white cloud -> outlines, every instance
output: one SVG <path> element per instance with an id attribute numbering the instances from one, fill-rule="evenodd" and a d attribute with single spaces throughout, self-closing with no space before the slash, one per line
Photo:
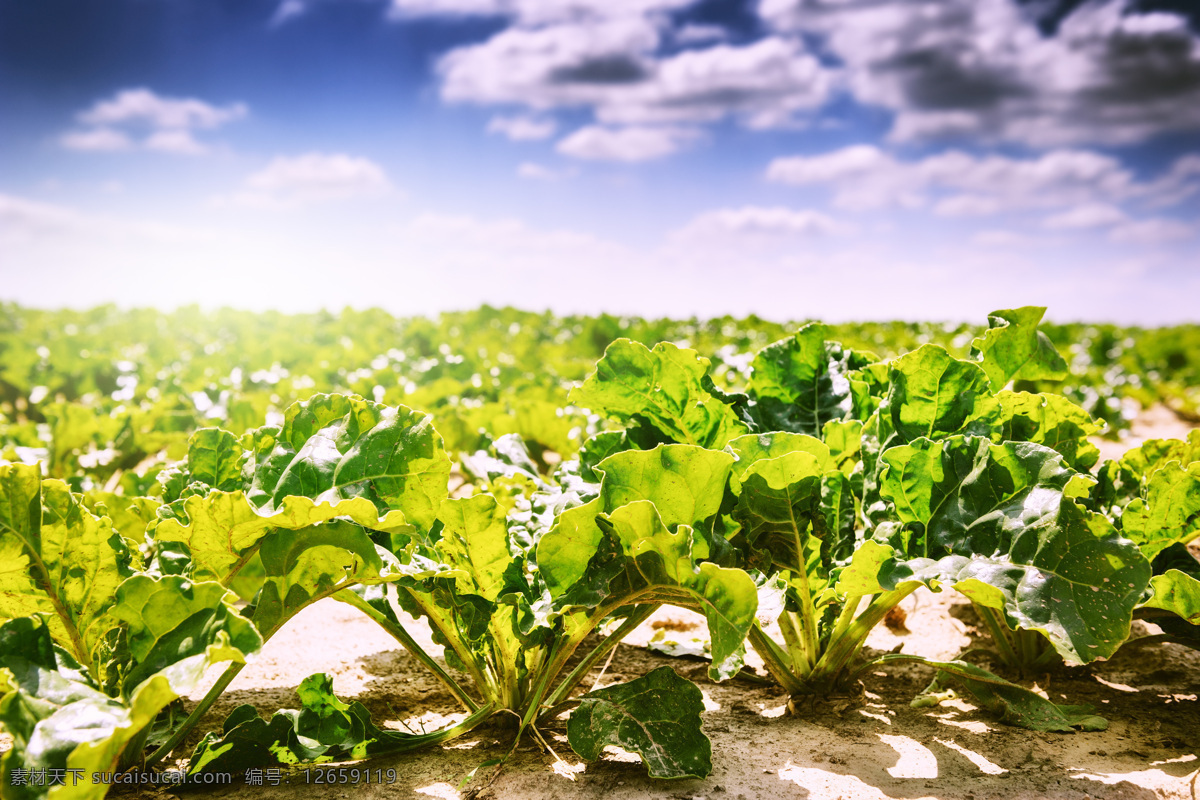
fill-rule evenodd
<path id="1" fill-rule="evenodd" d="M 567 21 L 585 21 L 610 18 L 655 15 L 694 4 L 697 0 L 390 0 L 391 15 L 398 18 L 431 16 L 454 17 L 477 16 L 509 17 L 528 25 Z"/>
<path id="2" fill-rule="evenodd" d="M 381 196 L 390 192 L 392 187 L 383 168 L 368 159 L 341 154 L 327 154 L 315 152 L 297 156 L 280 156 L 275 158 L 262 169 L 246 178 L 242 190 L 226 200 L 238 205 L 268 208 L 287 208 L 359 197 Z"/>
<path id="3" fill-rule="evenodd" d="M 560 153 L 581 159 L 629 162 L 647 161 L 670 155 L 698 137 L 697 132 L 685 129 L 644 127 L 609 128 L 593 125 L 578 130 L 558 143 L 557 149 Z"/>
<path id="4" fill-rule="evenodd" d="M 1133 221 L 1120 225 L 1112 230 L 1109 237 L 1114 242 L 1144 245 L 1157 245 L 1180 241 L 1194 237 L 1198 230 L 1196 226 L 1170 219 L 1147 219 L 1138 221 Z"/>
<path id="5" fill-rule="evenodd" d="M 1137 199 L 1156 204 L 1166 199 L 1176 202 L 1200 186 L 1200 160 L 1186 155 L 1157 180 L 1141 181 L 1116 158 L 1091 151 L 1059 149 L 1026 159 L 995 155 L 979 157 L 951 150 L 916 161 L 901 161 L 873 145 L 857 145 L 818 155 L 777 158 L 767 166 L 767 180 L 793 185 L 829 184 L 834 190 L 834 206 L 855 210 L 864 210 L 897 206 L 913 208 L 932 205 L 935 213 L 946 216 L 979 216 L 1030 209 L 1118 203 Z"/>
<path id="6" fill-rule="evenodd" d="M 673 39 L 682 44 L 697 44 L 724 40 L 727 36 L 727 32 L 723 27 L 715 25 L 687 23 L 673 32 Z"/>
<path id="7" fill-rule="evenodd" d="M 269 27 L 273 28 L 281 25 L 306 13 L 307 9 L 307 4 L 302 0 L 282 0 L 276 9 L 269 23 Z"/>
<path id="8" fill-rule="evenodd" d="M 792 124 L 795 112 L 816 109 L 830 97 L 835 84 L 832 72 L 827 69 L 796 40 L 769 37 L 749 45 L 720 44 L 704 49 L 688 50 L 658 61 L 649 79 L 622 92 L 616 92 L 596 109 L 601 121 L 634 122 L 712 122 L 735 114 L 750 128 L 782 127 Z"/>
<path id="9" fill-rule="evenodd" d="M 1200 129 L 1200 39 L 1181 16 L 1132 10 L 1124 0 L 1097 0 L 1081 4 L 1064 18 L 1053 36 L 1041 33 L 1035 17 L 1039 4 L 1019 4 L 1010 0 L 925 0 L 917 4 L 895 0 L 861 0 L 851 3 L 830 3 L 819 0 L 762 0 L 758 10 L 768 25 L 780 33 L 817 35 L 846 66 L 848 85 L 857 100 L 896 112 L 892 136 L 900 141 L 955 136 L 1018 142 L 1043 148 L 1078 143 L 1130 144 L 1164 132 Z"/>
<path id="10" fill-rule="evenodd" d="M 107 127 L 100 127 L 87 130 L 67 132 L 58 138 L 61 146 L 67 149 L 88 152 L 114 152 L 130 150 L 134 145 L 133 141 L 123 132 Z"/>
<path id="11" fill-rule="evenodd" d="M 809 209 L 792 209 L 781 207 L 744 206 L 739 208 L 717 209 L 700 214 L 682 228 L 672 233 L 671 237 L 675 242 L 694 243 L 706 246 L 714 244 L 738 247 L 748 243 L 760 243 L 777 242 L 782 239 L 811 239 L 845 234 L 853 230 L 851 226 L 840 222 L 825 214 Z"/>
<path id="12" fill-rule="evenodd" d="M 522 116 L 497 116 L 490 119 L 486 129 L 490 133 L 500 133 L 514 141 L 533 141 L 547 139 L 557 131 L 557 123 L 552 118 Z"/>
<path id="13" fill-rule="evenodd" d="M 646 16 L 615 16 L 587 22 L 560 22 L 534 27 L 510 27 L 482 43 L 453 49 L 438 62 L 442 96 L 446 101 L 482 104 L 517 104 L 539 110 L 569 107 L 590 107 L 599 122 L 609 124 L 672 124 L 714 122 L 733 115 L 750 128 L 783 127 L 794 124 L 797 113 L 815 110 L 831 96 L 836 84 L 835 73 L 806 50 L 800 39 L 769 37 L 747 45 L 718 44 L 663 56 L 657 54 L 663 39 L 662 23 Z"/>
<path id="14" fill-rule="evenodd" d="M 197 141 L 191 131 L 184 129 L 170 129 L 156 131 L 148 136 L 143 144 L 146 149 L 170 154 L 195 156 L 205 154 L 210 151 L 207 146 Z"/>
<path id="15" fill-rule="evenodd" d="M 1122 210 L 1112 205 L 1100 203 L 1094 203 L 1077 206 L 1059 214 L 1050 217 L 1043 223 L 1046 228 L 1053 229 L 1090 229 L 1110 226 L 1126 221 L 1127 217 Z"/>
<path id="16" fill-rule="evenodd" d="M 87 125 L 102 126 L 130 123 L 141 123 L 153 129 L 212 129 L 245 116 L 248 108 L 239 102 L 222 108 L 194 98 L 172 98 L 160 96 L 146 88 L 139 88 L 120 91 L 111 99 L 100 101 L 79 115 L 80 121 Z"/>
<path id="17" fill-rule="evenodd" d="M 67 132 L 59 138 L 60 145 L 68 149 L 97 152 L 114 152 L 138 148 L 173 154 L 195 156 L 210 152 L 210 147 L 197 140 L 193 132 L 199 130 L 213 130 L 246 116 L 248 109 L 243 103 L 217 106 L 195 98 L 173 98 L 160 96 L 147 88 L 121 90 L 111 98 L 99 101 L 76 116 L 85 128 Z"/>
<path id="18" fill-rule="evenodd" d="M 522 179 L 549 182 L 553 182 L 573 177 L 577 172 L 572 169 L 557 170 L 532 162 L 524 162 L 517 168 L 517 175 Z"/>
<path id="19" fill-rule="evenodd" d="M 513 103 L 543 109 L 561 106 L 598 104 L 619 88 L 642 81 L 651 67 L 650 54 L 660 45 L 659 27 L 647 18 L 612 18 L 595 23 L 562 23 L 536 28 L 507 28 L 483 43 L 453 49 L 437 63 L 442 80 L 441 95 L 448 101 L 490 104 Z"/>
<path id="20" fill-rule="evenodd" d="M 17 196 L 0 193 L 0 243 L 15 247 L 84 248 L 134 242 L 166 244 L 178 244 L 194 242 L 208 235 L 197 231 L 153 222 L 133 221 L 82 211 L 68 206 L 46 203 Z M 87 249 L 82 249 L 82 263 L 87 264 Z"/>

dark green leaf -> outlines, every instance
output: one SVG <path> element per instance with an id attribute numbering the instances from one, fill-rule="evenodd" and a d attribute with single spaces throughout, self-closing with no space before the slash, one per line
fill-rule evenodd
<path id="1" fill-rule="evenodd" d="M 406 752 L 443 742 L 469 730 L 483 720 L 492 710 L 485 709 L 451 728 L 422 735 L 416 735 L 381 729 L 372 722 L 369 711 L 358 701 L 346 703 L 333 694 L 331 677 L 315 673 L 302 681 L 297 691 L 301 704 L 301 710 L 284 709 L 275 712 L 269 722 L 260 718 L 253 706 L 243 705 L 234 710 L 226 720 L 220 733 L 210 732 L 197 746 L 189 762 L 188 774 L 209 773 L 240 773 L 252 767 L 288 766 L 299 763 L 355 760 L 382 755 Z"/>
<path id="2" fill-rule="evenodd" d="M 700 690 L 667 667 L 660 667 L 642 678 L 587 693 L 568 720 L 568 740 L 575 752 L 588 761 L 598 760 L 605 746 L 613 745 L 640 754 L 651 778 L 705 778 L 712 772 L 711 743 L 701 730 L 701 716 L 704 706 Z"/>
<path id="3" fill-rule="evenodd" d="M 1120 538 L 1106 518 L 1077 506 L 1064 492 L 1074 475 L 1055 451 L 1029 442 L 994 445 L 981 437 L 952 437 L 936 443 L 925 439 L 885 451 L 881 493 L 892 502 L 903 529 L 889 538 L 915 578 L 949 582 L 977 603 L 1003 611 L 1010 626 L 1042 631 L 1068 663 L 1083 663 L 1111 655 L 1128 635 L 1132 612 L 1150 577 L 1149 565 L 1130 541 Z"/>
<path id="4" fill-rule="evenodd" d="M 827 341 L 828 327 L 815 322 L 804 326 L 792 337 L 765 347 L 756 354 L 751 365 L 753 370 L 747 392 L 756 399 L 751 414 L 761 431 L 781 430 L 820 436 L 827 422 L 849 418 L 853 407 L 851 387 L 848 373 L 866 366 L 872 358 L 842 348 L 840 343 Z"/>
<path id="5" fill-rule="evenodd" d="M 1071 732 L 1077 729 L 1088 731 L 1098 731 L 1107 729 L 1107 720 L 1092 713 L 1095 709 L 1088 705 L 1058 705 L 1029 690 L 1006 681 L 981 668 L 960 660 L 943 662 L 922 659 L 921 663 L 936 667 L 956 678 L 984 708 L 998 716 L 1003 723 L 1041 732 Z M 919 696 L 913 705 L 926 705 Z"/>

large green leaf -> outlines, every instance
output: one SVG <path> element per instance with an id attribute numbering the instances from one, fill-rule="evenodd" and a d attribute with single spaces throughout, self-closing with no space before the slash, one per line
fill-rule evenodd
<path id="1" fill-rule="evenodd" d="M 167 705 L 196 689 L 209 665 L 223 661 L 243 661 L 244 653 L 231 644 L 228 632 L 218 627 L 192 631 L 191 653 L 146 677 L 121 698 L 110 698 L 86 684 L 70 664 L 54 657 L 49 629 L 38 618 L 23 618 L 6 622 L 0 629 L 0 719 L 14 744 L 0 759 L 0 780 L 4 781 L 5 797 L 28 799 L 46 797 L 50 800 L 101 800 L 110 786 L 92 780 L 92 774 L 119 772 L 142 761 L 140 746 L 150 725 Z M 68 776 L 63 785 L 13 786 L 12 775 L 17 768 L 28 770 L 61 769 Z M 76 783 L 69 777 L 73 769 L 83 777 Z"/>
<path id="2" fill-rule="evenodd" d="M 985 438 L 955 436 L 939 442 L 923 439 L 884 452 L 881 494 L 892 503 L 903 528 L 890 537 L 911 576 L 950 583 L 977 603 L 1002 610 L 1011 626 L 1041 631 L 1069 663 L 1080 663 L 1111 655 L 1128 635 L 1133 609 L 1149 581 L 1150 568 L 1133 543 L 1121 538 L 1106 519 L 1075 504 L 1063 493 L 1075 474 L 1053 450 L 1031 443 L 992 444 Z"/>
<path id="3" fill-rule="evenodd" d="M 233 491 L 242 488 L 242 467 L 245 457 L 241 444 L 233 434 L 216 428 L 206 428 L 197 431 L 189 438 L 187 468 L 191 480 L 222 491 Z"/>
<path id="4" fill-rule="evenodd" d="M 829 328 L 823 324 L 811 323 L 804 326 L 792 337 L 765 347 L 756 354 L 751 365 L 752 371 L 747 390 L 756 400 L 751 414 L 763 431 L 781 430 L 820 436 L 827 422 L 849 418 L 853 409 L 851 386 L 848 373 L 866 366 L 873 358 L 844 349 L 840 343 L 828 341 Z"/>
<path id="5" fill-rule="evenodd" d="M 599 497 L 603 510 L 611 510 L 637 500 L 649 500 L 656 506 L 665 524 L 669 526 L 684 524 L 705 528 L 720 509 L 734 458 L 727 453 L 685 445 L 661 445 L 650 451 L 627 451 L 615 454 L 596 467 L 603 475 Z"/>
<path id="6" fill-rule="evenodd" d="M 158 671 L 199 653 L 223 631 L 230 645 L 245 654 L 254 653 L 261 645 L 262 639 L 249 620 L 240 615 L 231 604 L 236 599 L 224 587 L 212 582 L 194 584 L 179 576 L 152 577 L 141 573 L 126 580 L 118 589 L 113 614 L 125 624 L 128 648 L 136 663 L 125 678 L 126 685 L 134 686 Z"/>
<path id="7" fill-rule="evenodd" d="M 944 348 L 936 345 L 925 345 L 890 362 L 887 410 L 891 427 L 905 443 L 921 437 L 936 438 L 960 432 L 968 421 L 990 417 L 996 406 L 986 374 L 977 364 L 953 358 Z"/>
<path id="8" fill-rule="evenodd" d="M 91 490 L 83 494 L 82 501 L 89 511 L 99 517 L 109 517 L 114 528 L 125 542 L 130 552 L 132 568 L 137 569 L 141 567 L 138 549 L 145 541 L 146 530 L 157 517 L 157 510 L 163 505 L 160 499 L 151 497 L 122 495 L 98 490 Z"/>
<path id="9" fill-rule="evenodd" d="M 731 441 L 725 449 L 736 457 L 736 461 L 733 468 L 733 474 L 740 480 L 751 466 L 760 461 L 798 452 L 808 453 L 812 456 L 819 470 L 824 471 L 834 467 L 836 463 L 831 460 L 830 448 L 827 444 L 810 435 L 779 431 L 741 436 Z"/>
<path id="10" fill-rule="evenodd" d="M 195 495 L 182 500 L 174 510 L 178 516 L 160 520 L 152 533 L 158 542 L 178 542 L 187 546 L 191 559 L 193 577 L 198 580 L 214 580 L 228 586 L 235 575 L 253 558 L 263 537 L 276 530 L 296 530 L 341 517 L 374 529 L 386 529 L 403 526 L 406 516 L 400 511 L 392 511 L 381 517 L 376 506 L 367 498 L 359 497 L 337 501 L 317 501 L 308 497 L 289 496 L 271 513 L 264 513 L 250 502 L 244 493 L 214 491 L 204 495 Z"/>
<path id="11" fill-rule="evenodd" d="M 1121 465 L 1139 479 L 1148 478 L 1158 467 L 1171 461 L 1177 461 L 1185 467 L 1194 462 L 1200 461 L 1200 428 L 1189 432 L 1185 440 L 1173 439 L 1151 439 L 1126 452 L 1120 460 Z"/>
<path id="12" fill-rule="evenodd" d="M 264 574 L 264 583 L 257 597 L 253 617 L 255 626 L 267 637 L 303 608 L 338 591 L 363 583 L 381 581 L 384 564 L 374 544 L 361 526 L 342 520 L 336 520 L 292 531 L 282 530 L 273 532 L 264 538 L 259 552 Z"/>
<path id="13" fill-rule="evenodd" d="M 568 740 L 575 752 L 588 761 L 598 760 L 605 746 L 614 745 L 638 753 L 652 778 L 705 778 L 712 772 L 711 743 L 701 730 L 701 716 L 704 706 L 701 691 L 667 667 L 660 667 L 645 676 L 629 682 L 599 689 L 584 695 L 568 722 Z"/>
<path id="14" fill-rule="evenodd" d="M 130 552 L 107 518 L 92 515 L 62 481 L 41 481 L 38 466 L 0 465 L 0 622 L 39 613 L 46 615 L 52 637 L 82 665 L 93 667 L 99 645 L 116 623 L 110 612 L 118 585 L 129 575 Z"/>
<path id="15" fill-rule="evenodd" d="M 586 573 L 574 588 L 563 596 L 564 604 L 611 607 L 637 602 L 659 601 L 694 607 L 706 616 L 712 643 L 713 665 L 709 673 L 716 679 L 728 677 L 724 663 L 738 653 L 754 620 L 757 604 L 757 591 L 752 579 L 743 570 L 724 568 L 710 562 L 696 563 L 693 529 L 681 524 L 675 533 L 669 531 L 654 504 L 640 499 L 596 518 L 606 535 L 603 545 L 591 560 Z"/>
<path id="16" fill-rule="evenodd" d="M 821 507 L 822 465 L 809 451 L 797 450 L 773 457 L 762 458 L 751 462 L 739 460 L 738 467 L 746 466 L 739 476 L 738 502 L 732 514 L 742 526 L 747 542 L 752 549 L 764 555 L 766 563 L 773 563 L 778 568 L 803 573 L 827 573 L 828 563 L 821 558 L 821 543 L 828 533 Z M 806 575 L 798 575 L 799 579 L 807 581 Z"/>
<path id="17" fill-rule="evenodd" d="M 456 589 L 461 594 L 473 594 L 494 602 L 503 589 L 505 572 L 513 561 L 509 549 L 504 510 L 489 495 L 478 495 L 473 497 L 443 501 L 440 517 L 444 524 L 437 547 L 438 553 L 449 566 L 458 569 L 461 574 L 456 580 Z"/>
<path id="18" fill-rule="evenodd" d="M 1098 433 L 1104 426 L 1093 420 L 1086 410 L 1062 396 L 1044 393 L 1036 394 L 1003 390 L 996 395 L 1001 411 L 978 433 L 985 433 L 996 443 L 1007 441 L 1025 441 L 1044 445 L 1061 454 L 1068 466 L 1081 471 L 1091 470 L 1099 458 L 1099 450 L 1088 438 Z"/>
<path id="19" fill-rule="evenodd" d="M 1146 558 L 1152 560 L 1164 549 L 1175 543 L 1185 544 L 1200 535 L 1200 462 L 1193 463 L 1186 468 L 1175 462 L 1167 462 L 1151 474 L 1143 497 L 1136 498 L 1127 506 L 1122 517 L 1123 532 L 1140 547 Z"/>
<path id="20" fill-rule="evenodd" d="M 356 396 L 316 395 L 292 406 L 286 412 L 282 429 L 261 428 L 252 435 L 253 466 L 250 484 L 244 488 L 250 501 L 266 515 L 284 508 L 288 497 L 306 497 L 323 504 L 361 497 L 370 501 L 382 516 L 393 510 L 402 511 L 408 521 L 427 529 L 434 523 L 441 501 L 447 497 L 447 483 L 451 465 L 429 415 L 407 409 L 376 404 Z"/>
<path id="21" fill-rule="evenodd" d="M 1144 493 L 1153 474 L 1162 466 L 1174 460 L 1184 467 L 1200 460 L 1200 429 L 1189 432 L 1186 440 L 1168 439 L 1151 439 L 1128 451 L 1118 460 L 1105 462 L 1097 473 L 1099 484 L 1092 493 L 1101 508 L 1116 516 L 1133 500 Z"/>
<path id="22" fill-rule="evenodd" d="M 1144 603 L 1142 607 L 1168 611 L 1195 625 L 1200 625 L 1200 577 L 1177 569 L 1170 569 L 1159 575 L 1155 575 L 1151 580 L 1152 597 Z"/>
<path id="23" fill-rule="evenodd" d="M 1015 309 L 995 311 L 988 315 L 990 328 L 973 341 L 972 354 L 980 363 L 995 390 L 1000 390 L 1011 380 L 1062 380 L 1069 371 L 1066 363 L 1045 334 L 1038 331 L 1037 327 L 1046 311 L 1045 307 L 1027 306 Z"/>
<path id="24" fill-rule="evenodd" d="M 850 476 L 862 459 L 861 451 L 864 423 L 859 420 L 848 420 L 844 421 L 833 421 L 826 424 L 822 432 L 822 437 L 835 463 L 844 474 Z"/>
<path id="25" fill-rule="evenodd" d="M 664 523 L 669 526 L 685 524 L 702 531 L 697 545 L 699 559 L 711 555 L 710 540 L 703 538 L 721 507 L 734 458 L 731 454 L 687 445 L 663 445 L 648 451 L 623 451 L 608 457 L 595 468 L 602 476 L 600 496 L 594 500 L 563 512 L 537 545 L 537 565 L 552 596 L 559 596 L 581 577 L 603 536 L 595 521 L 596 515 L 638 500 L 648 500 L 654 503 Z"/>
<path id="26" fill-rule="evenodd" d="M 659 343 L 651 350 L 639 343 L 619 338 L 608 346 L 594 373 L 570 394 L 571 402 L 627 422 L 645 421 L 674 442 L 712 448 L 722 448 L 731 438 L 748 432 L 731 407 L 712 395 L 703 384 L 710 362 L 696 353 L 665 342 Z"/>

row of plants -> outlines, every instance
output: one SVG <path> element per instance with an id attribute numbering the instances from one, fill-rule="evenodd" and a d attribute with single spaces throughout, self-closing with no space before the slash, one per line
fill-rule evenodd
<path id="1" fill-rule="evenodd" d="M 753 353 L 797 328 L 759 319 L 653 320 L 630 317 L 563 317 L 490 307 L 428 319 L 394 317 L 380 310 L 292 315 L 187 308 L 171 312 L 102 307 L 85 311 L 30 309 L 0 302 L 0 455 L 11 461 L 42 462 L 48 475 L 68 481 L 75 490 L 116 484 L 126 474 L 164 466 L 185 456 L 188 437 L 198 428 L 215 425 L 239 435 L 268 421 L 277 425 L 285 408 L 316 393 L 345 393 L 430 412 L 450 452 L 474 452 L 504 433 L 520 433 L 536 461 L 546 450 L 569 459 L 596 429 L 593 421 L 568 401 L 568 394 L 612 342 L 623 337 L 652 345 L 665 340 L 713 357 L 709 376 L 723 391 L 744 391 Z M 1023 381 L 1020 390 L 1062 393 L 1105 423 L 1104 435 L 1117 435 L 1137 408 L 1163 401 L 1180 413 L 1195 415 L 1200 364 L 1193 362 L 1199 327 L 1144 330 L 1103 325 L 1044 325 L 1047 334 L 1065 354 L 1069 375 L 1060 382 Z M 830 328 L 830 338 L 889 359 L 927 343 L 940 344 L 957 357 L 967 357 L 978 328 L 969 324 L 897 323 L 845 323 Z"/>
<path id="2" fill-rule="evenodd" d="M 1011 389 L 1063 381 L 1069 367 L 1039 325 L 1043 309 L 996 311 L 965 359 L 934 343 L 885 360 L 834 341 L 827 326 L 812 324 L 757 351 L 744 367 L 744 391 L 718 387 L 710 360 L 676 344 L 615 340 L 566 401 L 587 421 L 590 434 L 575 451 L 557 452 L 508 432 L 454 463 L 431 414 L 348 394 L 315 394 L 286 408 L 279 421 L 240 433 L 207 427 L 191 434 L 178 464 L 123 471 L 103 486 L 66 483 L 27 463 L 0 464 L 0 723 L 14 744 L 0 759 L 0 790 L 5 798 L 100 798 L 109 786 L 88 781 L 45 787 L 19 779 L 33 770 L 152 771 L 168 765 L 252 655 L 302 609 L 329 598 L 349 604 L 379 624 L 458 700 L 465 716 L 445 729 L 420 735 L 379 728 L 362 705 L 337 699 L 327 676 L 314 675 L 297 687 L 302 707 L 264 717 L 253 706 L 241 706 L 194 748 L 185 767 L 189 775 L 400 753 L 450 740 L 494 717 L 511 721 L 513 747 L 527 734 L 543 743 L 546 723 L 567 713 L 568 744 L 587 761 L 612 744 L 638 753 L 654 777 L 705 776 L 713 767 L 700 690 L 667 666 L 625 683 L 581 694 L 579 686 L 619 642 L 663 605 L 694 609 L 707 618 L 713 681 L 742 675 L 747 646 L 794 701 L 839 693 L 889 661 L 922 661 L 1008 723 L 1040 731 L 1102 728 L 1107 723 L 1090 709 L 1056 704 L 965 659 L 932 661 L 905 654 L 868 655 L 863 648 L 870 631 L 916 588 L 954 588 L 972 601 L 1011 674 L 1108 658 L 1129 640 L 1132 619 L 1154 619 L 1164 639 L 1195 646 L 1200 618 L 1200 566 L 1185 545 L 1200 534 L 1200 439 L 1152 442 L 1102 466 L 1090 437 L 1102 425 L 1063 395 Z M 428 625 L 445 658 L 431 657 L 403 621 L 414 617 Z M 181 702 L 214 666 L 220 675 L 195 705 Z"/>

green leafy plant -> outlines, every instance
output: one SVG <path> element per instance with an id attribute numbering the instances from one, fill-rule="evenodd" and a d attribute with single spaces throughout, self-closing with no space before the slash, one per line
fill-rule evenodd
<path id="1" fill-rule="evenodd" d="M 561 319 L 502 308 L 402 321 L 376 311 L 290 317 L 229 312 L 42 312 L 5 305 L 0 320 L 0 723 L 15 743 L 0 759 L 3 798 L 103 797 L 107 785 L 34 786 L 17 778 L 31 768 L 105 772 L 153 768 L 179 749 L 254 652 L 302 609 L 328 598 L 351 604 L 394 635 L 464 708 L 463 719 L 429 735 L 404 734 L 375 726 L 362 704 L 337 699 L 327 676 L 313 675 L 298 687 L 299 707 L 266 717 L 243 705 L 191 753 L 188 774 L 368 757 L 442 743 L 495 717 L 549 745 L 542 730 L 567 710 L 567 742 L 588 761 L 612 744 L 640 754 L 652 777 L 706 776 L 713 768 L 698 689 L 669 669 L 581 694 L 579 686 L 625 637 L 664 604 L 704 613 L 709 639 L 689 647 L 709 657 L 714 681 L 740 674 L 747 641 L 796 702 L 847 690 L 872 666 L 917 659 L 938 672 L 919 704 L 934 703 L 952 679 L 1004 720 L 1036 730 L 1096 729 L 1105 723 L 1085 708 L 1057 705 L 968 661 L 869 654 L 866 638 L 917 587 L 955 588 L 972 601 L 1004 667 L 1017 673 L 1108 658 L 1127 640 L 1135 616 L 1164 628 L 1148 640 L 1200 644 L 1200 564 L 1186 547 L 1200 535 L 1200 439 L 1150 442 L 1101 467 L 1091 437 L 1120 427 L 1128 401 L 1194 405 L 1189 326 L 1162 333 L 1101 326 L 1041 326 L 1041 307 L 994 311 L 986 329 L 899 322 L 789 328 L 760 320 Z M 408 627 L 413 616 L 428 624 L 445 660 L 431 657 Z M 211 666 L 223 670 L 204 697 L 185 711 L 183 701 Z"/>
<path id="2" fill-rule="evenodd" d="M 214 583 L 193 583 L 180 577 L 133 574 L 138 562 L 107 519 L 88 513 L 80 498 L 59 481 L 42 480 L 36 466 L 0 465 L 0 546 L 7 569 L 0 575 L 0 722 L 13 738 L 13 746 L 0 759 L 0 776 L 5 797 L 102 797 L 108 786 L 93 783 L 92 773 L 114 773 L 143 765 L 145 744 L 153 739 L 155 722 L 176 700 L 194 689 L 209 666 L 223 662 L 241 663 L 262 644 L 259 634 L 233 607 L 227 590 Z M 75 778 L 54 787 L 16 779 L 20 774 L 43 769 L 64 769 Z"/>
<path id="3" fill-rule="evenodd" d="M 1127 637 L 1134 607 L 1149 578 L 1149 566 L 1132 543 L 1122 538 L 1106 518 L 1076 503 L 1094 482 L 1085 472 L 1099 454 L 1086 438 L 1099 428 L 1086 413 L 1060 396 L 1008 391 L 1009 380 L 1052 380 L 1066 367 L 1046 337 L 1035 329 L 1043 309 L 1017 309 L 992 315 L 993 328 L 975 341 L 975 360 L 960 360 L 931 344 L 885 363 L 825 340 L 827 328 L 814 324 L 754 355 L 746 394 L 721 394 L 707 377 L 708 362 L 695 353 L 619 342 L 572 398 L 627 423 L 626 432 L 600 446 L 603 451 L 683 438 L 727 451 L 734 460 L 710 557 L 754 570 L 777 611 L 778 641 L 757 621 L 748 638 L 775 678 L 795 697 L 829 695 L 871 664 L 859 658 L 868 635 L 898 603 L 920 586 L 952 586 L 970 597 L 993 632 L 1003 660 L 1016 667 L 1032 668 L 1053 657 L 1080 664 L 1111 654 Z M 628 362 L 642 365 L 636 372 L 618 368 Z M 970 688 L 972 675 L 958 670 Z"/>

